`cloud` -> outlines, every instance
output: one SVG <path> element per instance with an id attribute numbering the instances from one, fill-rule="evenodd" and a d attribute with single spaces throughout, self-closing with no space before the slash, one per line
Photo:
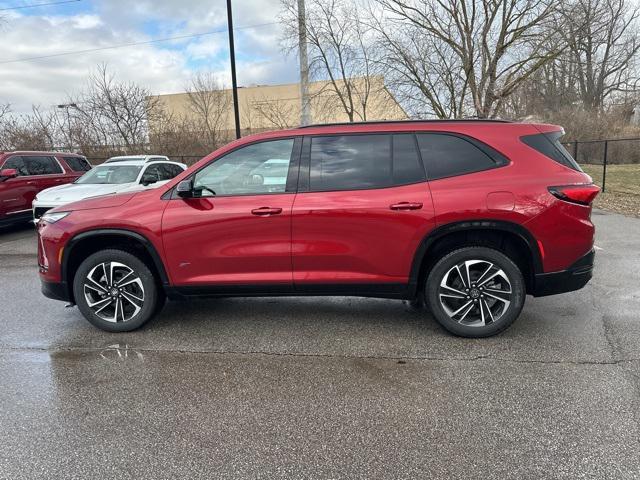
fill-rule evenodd
<path id="1" fill-rule="evenodd" d="M 119 80 L 134 81 L 148 88 L 155 94 L 181 92 L 195 70 L 212 70 L 229 85 L 227 33 L 222 33 L 186 39 L 21 62 L 0 64 L 0 103 L 9 102 L 17 113 L 29 111 L 32 104 L 47 106 L 59 103 L 83 87 L 89 73 L 100 63 L 106 63 Z M 226 12 L 222 1 L 212 7 L 210 0 L 140 0 L 136 1 L 112 0 L 83 6 L 84 10 L 76 12 L 50 12 L 45 16 L 11 13 L 5 26 L 0 31 L 0 62 L 151 40 L 158 37 L 177 36 L 226 28 Z M 286 58 L 279 48 L 279 25 L 236 30 L 236 40 L 238 80 L 240 85 L 296 82 L 296 58 Z M 234 5 L 234 24 L 238 27 L 276 21 L 279 10 L 278 0 L 245 0 Z"/>

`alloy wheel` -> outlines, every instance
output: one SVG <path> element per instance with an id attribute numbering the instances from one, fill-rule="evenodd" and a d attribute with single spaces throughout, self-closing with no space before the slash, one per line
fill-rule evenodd
<path id="1" fill-rule="evenodd" d="M 438 290 L 438 298 L 445 313 L 453 320 L 463 325 L 475 327 L 482 327 L 497 322 L 507 311 L 511 304 L 513 292 L 510 279 L 502 268 L 487 260 L 473 259 L 463 261 L 450 268 L 443 277 Z"/>
<path id="2" fill-rule="evenodd" d="M 145 297 L 144 287 L 141 279 L 133 269 L 122 263 L 113 261 L 98 264 L 89 271 L 83 283 L 83 292 L 88 306 L 94 314 L 103 320 L 116 323 L 127 322 L 134 318 L 140 311 L 144 305 Z"/>

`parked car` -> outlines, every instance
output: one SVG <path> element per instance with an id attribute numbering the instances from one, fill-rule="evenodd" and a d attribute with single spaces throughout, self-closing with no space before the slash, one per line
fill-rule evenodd
<path id="1" fill-rule="evenodd" d="M 581 289 L 591 278 L 594 258 L 594 227 L 591 221 L 591 204 L 599 190 L 558 141 L 563 132 L 559 126 L 491 121 L 416 121 L 316 126 L 255 135 L 234 142 L 212 153 L 159 189 L 86 200 L 49 211 L 39 223 L 39 265 L 44 295 L 73 303 L 93 325 L 108 331 L 129 331 L 142 325 L 158 312 L 165 299 L 209 296 L 348 295 L 414 300 L 422 296 L 439 324 L 456 335 L 482 338 L 503 331 L 519 316 L 527 294 L 541 296 Z"/>
<path id="2" fill-rule="evenodd" d="M 71 153 L 26 151 L 16 151 L 12 152 L 0 152 L 0 226 L 14 223 L 25 222 L 31 220 L 31 204 L 37 193 L 50 187 L 63 185 L 73 181 L 91 169 L 91 166 L 84 156 Z"/>
<path id="3" fill-rule="evenodd" d="M 153 156 L 129 156 L 127 157 L 114 157 L 104 162 L 70 184 L 57 186 L 41 191 L 35 198 L 33 202 L 33 218 L 37 221 L 44 213 L 53 208 L 76 201 L 91 197 L 150 188 L 155 188 L 164 184 L 182 172 L 187 168 L 185 164 L 170 161 L 167 157 Z"/>

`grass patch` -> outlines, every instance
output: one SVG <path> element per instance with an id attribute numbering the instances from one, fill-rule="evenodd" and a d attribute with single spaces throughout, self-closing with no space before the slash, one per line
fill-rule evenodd
<path id="1" fill-rule="evenodd" d="M 630 215 L 640 217 L 640 164 L 633 164 L 629 165 L 608 165 L 606 176 L 606 192 L 599 195 L 594 203 L 594 207 L 616 212 L 626 215 Z M 581 165 L 584 171 L 591 176 L 597 185 L 602 186 L 602 177 L 603 169 L 602 165 Z"/>
<path id="2" fill-rule="evenodd" d="M 608 192 L 627 193 L 640 195 L 640 164 L 634 164 L 630 165 L 608 165 L 606 176 L 606 189 Z M 602 186 L 603 165 L 581 165 L 584 171 L 591 176 L 596 184 Z"/>

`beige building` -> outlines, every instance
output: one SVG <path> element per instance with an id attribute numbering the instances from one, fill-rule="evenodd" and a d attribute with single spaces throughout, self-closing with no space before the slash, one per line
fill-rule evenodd
<path id="1" fill-rule="evenodd" d="M 367 78 L 361 77 L 350 80 L 348 85 L 341 81 L 334 84 L 328 81 L 310 83 L 310 99 L 312 123 L 330 123 L 350 121 L 348 111 L 352 111 L 353 121 L 378 120 L 400 120 L 408 118 L 406 113 L 385 86 L 381 75 Z M 244 133 L 296 127 L 300 124 L 300 86 L 296 83 L 279 85 L 261 85 L 238 88 L 241 127 Z M 161 95 L 150 97 L 150 101 L 156 101 L 165 112 L 179 118 L 201 121 L 203 117 L 208 117 L 210 121 L 216 123 L 220 132 L 235 130 L 230 89 L 213 92 L 185 93 Z"/>

